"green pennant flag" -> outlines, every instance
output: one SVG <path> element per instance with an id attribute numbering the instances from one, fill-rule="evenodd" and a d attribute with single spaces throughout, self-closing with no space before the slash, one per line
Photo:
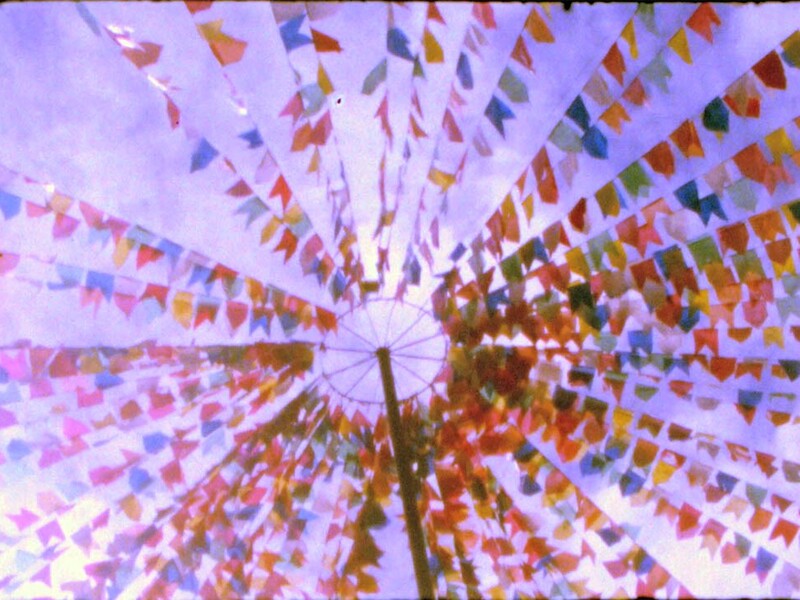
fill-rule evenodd
<path id="1" fill-rule="evenodd" d="M 513 103 L 523 103 L 529 101 L 528 91 L 525 85 L 510 68 L 506 67 L 499 81 L 499 87 Z"/>
<path id="2" fill-rule="evenodd" d="M 561 120 L 556 126 L 548 139 L 560 149 L 565 152 L 578 153 L 582 151 L 583 147 L 581 137 L 568 125 Z"/>
<path id="3" fill-rule="evenodd" d="M 619 177 L 628 193 L 634 198 L 639 197 L 639 190 L 643 188 L 648 189 L 652 184 L 647 174 L 638 162 L 634 162 L 621 173 Z"/>
<path id="4" fill-rule="evenodd" d="M 386 80 L 387 74 L 387 59 L 384 58 L 367 76 L 364 81 L 362 89 L 362 94 L 367 95 L 371 95 L 380 84 Z"/>
<path id="5" fill-rule="evenodd" d="M 523 280 L 523 275 L 519 256 L 515 253 L 510 256 L 501 262 L 501 270 L 505 279 L 509 283 L 519 282 Z"/>
<path id="6" fill-rule="evenodd" d="M 703 269 L 708 265 L 721 263 L 721 256 L 714 240 L 711 236 L 707 236 L 688 244 L 690 251 L 699 269 Z"/>

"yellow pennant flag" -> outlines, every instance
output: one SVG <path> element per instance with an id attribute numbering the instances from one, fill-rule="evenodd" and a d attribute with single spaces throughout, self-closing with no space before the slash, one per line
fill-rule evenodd
<path id="1" fill-rule="evenodd" d="M 176 321 L 182 325 L 183 327 L 188 329 L 191 325 L 193 313 L 193 295 L 188 292 L 179 292 L 175 294 L 172 303 L 172 314 Z"/>
<path id="2" fill-rule="evenodd" d="M 765 140 L 766 144 L 772 155 L 773 159 L 778 165 L 782 164 L 782 154 L 792 155 L 795 151 L 794 145 L 783 127 L 766 136 Z"/>
<path id="3" fill-rule="evenodd" d="M 680 56 L 682 60 L 688 64 L 692 64 L 692 59 L 685 30 L 681 27 L 676 34 L 672 37 L 668 43 L 668 46 Z"/>
<path id="4" fill-rule="evenodd" d="M 792 275 L 796 275 L 796 270 L 793 259 L 790 255 L 787 260 L 783 262 L 778 261 L 774 260 L 771 261 L 773 268 L 776 277 L 782 277 L 786 273 Z"/>
<path id="5" fill-rule="evenodd" d="M 315 146 L 315 149 L 307 169 L 307 173 L 312 173 L 319 172 L 320 164 L 320 159 L 321 159 L 318 147 Z"/>
<path id="6" fill-rule="evenodd" d="M 654 468 L 652 475 L 653 483 L 659 485 L 667 482 L 673 475 L 676 471 L 677 467 L 668 464 L 660 460 L 659 460 Z"/>
<path id="7" fill-rule="evenodd" d="M 273 216 L 267 225 L 262 229 L 261 238 L 260 244 L 264 244 L 268 242 L 273 236 L 280 226 L 281 222 L 279 218 L 275 216 Z"/>
<path id="8" fill-rule="evenodd" d="M 509 241 L 516 242 L 520 242 L 520 233 L 517 213 L 512 199 L 510 195 L 507 195 L 501 206 L 501 211 L 503 219 L 503 226 L 505 239 Z"/>
<path id="9" fill-rule="evenodd" d="M 129 519 L 136 521 L 140 520 L 142 513 L 142 508 L 135 496 L 131 494 L 129 494 L 120 501 L 120 506 Z"/>
<path id="10" fill-rule="evenodd" d="M 426 26 L 424 31 L 423 40 L 423 45 L 425 53 L 425 61 L 430 64 L 435 63 L 440 63 L 444 62 L 444 56 L 442 48 L 436 39 Z"/>
<path id="11" fill-rule="evenodd" d="M 334 88 L 332 83 L 327 73 L 320 62 L 318 69 L 317 82 L 320 88 L 326 96 L 333 92 Z"/>
<path id="12" fill-rule="evenodd" d="M 301 222 L 303 219 L 304 214 L 302 208 L 297 204 L 293 204 L 288 207 L 284 214 L 284 221 L 290 225 L 294 225 Z"/>
<path id="13" fill-rule="evenodd" d="M 635 60 L 637 59 L 639 54 L 638 49 L 635 32 L 634 20 L 630 19 L 620 35 L 627 43 L 629 47 L 631 56 Z"/>
<path id="14" fill-rule="evenodd" d="M 114 264 L 118 268 L 122 267 L 126 261 L 129 254 L 135 243 L 135 242 L 124 237 L 121 237 L 117 243 L 114 250 L 113 257 Z"/>
<path id="15" fill-rule="evenodd" d="M 763 333 L 763 338 L 764 346 L 767 348 L 772 345 L 776 345 L 783 349 L 784 345 L 783 328 L 774 326 L 764 328 Z"/>
<path id="16" fill-rule="evenodd" d="M 580 247 L 576 247 L 567 251 L 565 256 L 567 264 L 571 271 L 585 278 L 589 278 L 591 275 L 591 270 L 584 254 Z"/>
<path id="17" fill-rule="evenodd" d="M 451 174 L 441 171 L 435 168 L 431 168 L 429 172 L 428 178 L 431 182 L 440 187 L 443 191 L 447 191 L 455 182 L 455 176 Z"/>
<path id="18" fill-rule="evenodd" d="M 710 299 L 708 290 L 703 290 L 696 293 L 691 290 L 688 290 L 689 296 L 689 304 L 690 308 L 698 310 L 707 315 L 710 315 Z"/>
<path id="19" fill-rule="evenodd" d="M 609 257 L 609 261 L 613 267 L 619 270 L 624 270 L 627 264 L 627 254 L 624 249 L 622 242 L 618 240 L 606 245 L 606 251 Z"/>
<path id="20" fill-rule="evenodd" d="M 528 194 L 522 202 L 522 204 L 528 224 L 529 226 L 534 213 L 533 198 L 533 194 Z"/>
<path id="21" fill-rule="evenodd" d="M 628 432 L 633 419 L 633 415 L 630 411 L 617 407 L 613 411 L 612 422 L 616 432 L 620 432 L 621 431 Z"/>

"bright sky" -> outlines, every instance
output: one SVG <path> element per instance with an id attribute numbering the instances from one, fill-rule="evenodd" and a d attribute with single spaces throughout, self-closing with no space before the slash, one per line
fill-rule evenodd
<path id="1" fill-rule="evenodd" d="M 97 35 L 72 3 L 22 3 L 0 5 L 0 133 L 0 189 L 43 203 L 53 189 L 142 227 L 201 255 L 338 312 L 345 312 L 298 266 L 260 244 L 262 221 L 246 230 L 244 216 L 234 214 L 240 200 L 226 195 L 231 177 L 219 158 L 207 168 L 190 173 L 190 158 L 203 138 L 253 180 L 264 167 L 264 149 L 250 150 L 239 136 L 255 124 L 326 247 L 335 249 L 333 224 L 324 181 L 308 170 L 308 158 L 292 152 L 292 119 L 279 116 L 295 90 L 295 75 L 280 38 L 275 18 L 266 3 L 229 3 L 213 8 L 229 35 L 249 42 L 243 60 L 221 70 L 182 2 L 166 3 L 87 3 L 86 7 L 99 25 L 163 47 L 148 77 L 120 55 L 120 49 L 105 34 Z M 458 3 L 438 4 L 449 31 L 440 38 L 447 64 L 431 67 L 418 92 L 426 113 L 423 125 L 433 132 L 405 164 L 399 142 L 388 160 L 394 185 L 403 164 L 397 216 L 389 252 L 393 268 L 387 275 L 392 290 L 399 279 L 420 197 L 434 210 L 422 218 L 427 226 L 443 198 L 424 179 L 433 159 L 453 170 L 467 153 L 463 178 L 447 197 L 448 212 L 440 216 L 440 250 L 433 249 L 435 273 L 449 268 L 448 256 L 459 242 L 469 243 L 502 200 L 603 57 L 598 49 L 609 48 L 635 10 L 635 4 L 574 5 L 569 13 L 555 8 L 549 26 L 569 43 L 537 46 L 527 102 L 513 108 L 520 117 L 507 123 L 504 139 L 485 122 L 483 109 L 491 97 L 530 6 L 519 3 L 494 4 L 497 26 L 481 63 L 474 65 L 476 84 L 460 122 L 466 139 L 481 131 L 496 149 L 491 157 L 481 157 L 473 144 L 465 148 L 439 143 L 441 122 L 456 60 L 471 15 Z M 325 65 L 338 102 L 331 108 L 336 141 L 322 158 L 332 172 L 340 159 L 344 170 L 331 178 L 335 186 L 347 181 L 361 255 L 370 274 L 379 252 L 372 235 L 379 212 L 378 169 L 385 143 L 374 115 L 381 97 L 360 93 L 365 78 L 385 51 L 386 5 L 376 2 L 314 8 L 331 11 L 325 31 L 342 42 L 343 52 L 326 55 Z M 776 3 L 716 6 L 723 22 L 710 45 L 698 46 L 691 70 L 675 63 L 670 94 L 654 98 L 647 121 L 638 121 L 613 159 L 577 172 L 570 191 L 570 202 L 587 195 L 709 103 L 750 66 L 800 26 L 798 4 Z M 0 277 L 0 345 L 27 339 L 38 345 L 130 345 L 149 339 L 176 345 L 253 342 L 265 336 L 243 326 L 233 336 L 223 321 L 188 330 L 170 318 L 155 318 L 138 308 L 127 320 L 112 303 L 81 307 L 77 294 L 38 288 L 19 278 Z M 168 284 L 164 265 L 151 264 L 137 270 L 133 259 L 117 270 L 112 253 L 81 229 L 74 239 L 53 241 L 49 224 L 30 219 L 0 220 L 0 251 L 28 255 L 16 275 L 41 280 L 53 277 L 53 261 Z M 730 576 L 733 570 L 710 562 L 694 540 L 673 544 L 667 529 L 649 526 L 645 513 L 621 514 L 617 488 L 587 490 L 607 512 L 643 526 L 640 543 L 699 595 L 762 595 L 759 585 Z M 765 94 L 763 116 L 711 145 L 708 157 L 678 169 L 674 181 L 692 178 L 749 142 L 795 117 L 800 100 L 797 84 L 777 100 Z M 387 598 L 410 591 L 410 565 L 398 518 L 382 533 L 393 553 L 382 562 Z M 391 61 L 387 82 L 393 129 L 405 135 L 410 106 L 411 62 Z M 657 5 L 656 22 L 667 32 L 686 20 L 696 5 Z M 412 33 L 412 47 L 418 49 L 426 12 L 414 4 L 406 11 L 396 8 L 398 23 Z M 565 216 L 562 203 L 542 208 L 522 235 L 524 241 Z M 172 130 L 160 86 L 166 86 L 178 101 L 187 126 Z M 511 460 L 497 465 L 497 474 L 519 498 L 516 467 Z M 437 282 L 425 269 L 422 287 L 410 289 L 409 300 L 422 305 Z M 733 423 L 730 437 L 752 435 L 755 430 Z M 687 335 L 671 341 L 676 352 L 693 345 Z M 14 173 L 24 174 L 51 188 L 22 184 Z M 389 322 L 390 302 L 375 312 L 374 319 Z M 778 189 L 775 205 L 793 199 L 792 190 Z M 311 330 L 296 337 L 317 342 L 321 336 Z M 656 46 L 643 40 L 640 52 L 655 54 Z M 253 185 L 256 192 L 267 197 L 271 185 Z M 653 408 L 667 418 L 676 408 Z M 275 323 L 273 340 L 285 339 Z M 577 463 L 564 468 L 579 477 Z M 712 413 L 703 425 L 716 426 Z"/>

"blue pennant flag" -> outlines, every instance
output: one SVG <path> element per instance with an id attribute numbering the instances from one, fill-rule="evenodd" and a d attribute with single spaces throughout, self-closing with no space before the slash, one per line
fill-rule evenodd
<path id="1" fill-rule="evenodd" d="M 391 54 L 410 61 L 415 60 L 408 47 L 409 41 L 403 31 L 397 28 L 388 29 L 387 36 L 387 49 Z"/>
<path id="2" fill-rule="evenodd" d="M 302 46 L 312 43 L 312 39 L 299 31 L 306 15 L 302 14 L 285 22 L 280 28 L 280 34 L 284 45 L 287 51 L 291 51 Z"/>
<path id="3" fill-rule="evenodd" d="M 5 219 L 10 219 L 15 216 L 20 212 L 21 198 L 19 197 L 0 190 L 0 210 L 2 212 Z"/>
<path id="4" fill-rule="evenodd" d="M 263 145 L 264 143 L 258 128 L 253 129 L 241 134 L 238 137 L 248 142 L 249 144 L 248 148 L 252 149 L 257 148 Z"/>
<path id="5" fill-rule="evenodd" d="M 209 165 L 218 154 L 217 150 L 203 137 L 192 156 L 190 172 L 193 172 L 204 169 Z"/>
<path id="6" fill-rule="evenodd" d="M 469 90 L 473 88 L 474 83 L 469 60 L 466 54 L 461 53 L 458 60 L 456 73 L 460 83 L 463 88 Z"/>
<path id="7" fill-rule="evenodd" d="M 512 119 L 516 117 L 513 112 L 495 96 L 492 97 L 485 111 L 485 115 L 504 138 L 505 134 L 504 131 L 503 121 L 507 119 Z"/>

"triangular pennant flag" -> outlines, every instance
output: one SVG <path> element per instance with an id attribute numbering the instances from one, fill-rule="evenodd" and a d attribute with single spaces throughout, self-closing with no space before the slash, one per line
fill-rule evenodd
<path id="1" fill-rule="evenodd" d="M 685 63 L 692 64 L 692 58 L 685 30 L 683 28 L 679 28 L 678 32 L 669 40 L 668 45 Z"/>
<path id="2" fill-rule="evenodd" d="M 341 52 L 342 48 L 337 40 L 312 28 L 310 29 L 313 43 L 317 52 Z"/>

